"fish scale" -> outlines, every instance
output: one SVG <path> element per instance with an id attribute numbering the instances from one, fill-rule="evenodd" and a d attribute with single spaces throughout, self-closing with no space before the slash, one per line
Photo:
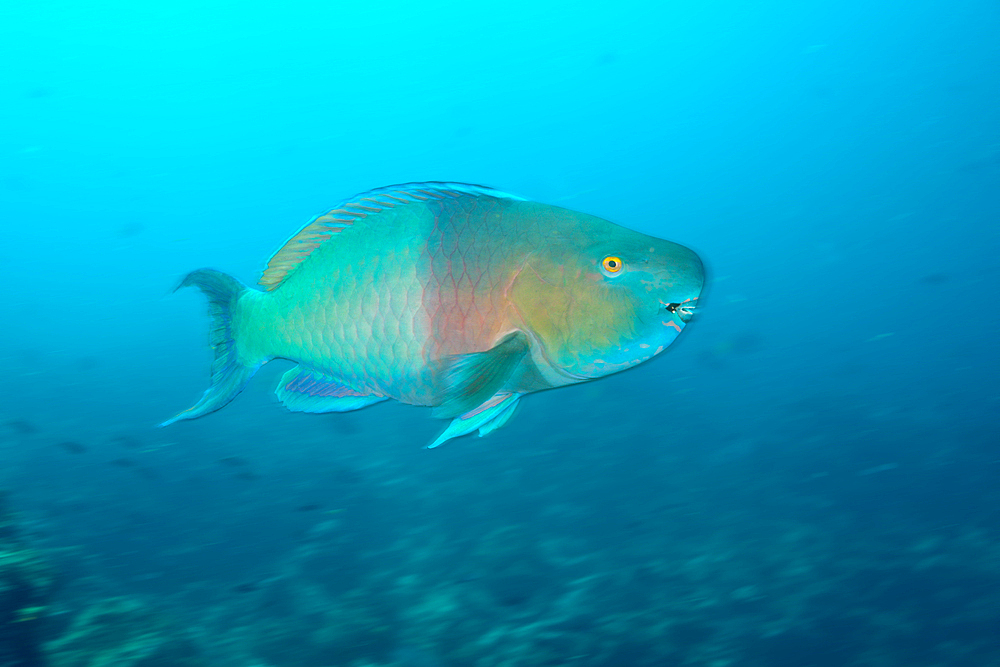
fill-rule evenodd
<path id="1" fill-rule="evenodd" d="M 428 363 L 446 356 L 473 352 L 488 348 L 501 329 L 512 325 L 495 295 L 503 287 L 496 280 L 482 280 L 491 276 L 495 261 L 504 261 L 504 256 L 495 253 L 503 247 L 503 212 L 496 207 L 463 206 L 464 198 L 433 203 L 430 207 L 434 212 L 435 223 L 427 247 L 432 272 L 426 288 L 424 306 L 433 331 L 434 344 L 424 351 Z M 469 316 L 475 312 L 477 317 Z"/>
<path id="2" fill-rule="evenodd" d="M 478 429 L 482 436 L 508 422 L 522 394 L 598 378 L 645 361 L 667 348 L 690 318 L 705 280 L 698 255 L 680 245 L 635 232 L 596 217 L 522 199 L 480 186 L 451 183 L 419 183 L 381 188 L 351 199 L 308 222 L 271 257 L 256 291 L 219 272 L 205 269 L 190 273 L 180 285 L 196 285 L 208 296 L 213 322 L 211 341 L 215 351 L 212 385 L 197 404 L 167 422 L 200 417 L 229 403 L 261 365 L 274 358 L 292 359 L 299 365 L 285 374 L 275 393 L 287 408 L 309 412 L 351 411 L 385 399 L 435 407 L 435 415 L 454 419 L 431 446 Z"/>

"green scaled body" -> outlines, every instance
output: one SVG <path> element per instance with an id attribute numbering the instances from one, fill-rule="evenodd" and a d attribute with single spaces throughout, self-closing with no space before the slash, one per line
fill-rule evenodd
<path id="1" fill-rule="evenodd" d="M 211 343 L 215 351 L 212 386 L 197 404 L 165 423 L 199 417 L 228 404 L 261 365 L 274 358 L 292 359 L 299 365 L 284 375 L 275 393 L 290 410 L 310 412 L 349 411 L 386 399 L 434 407 L 436 416 L 454 419 L 451 425 L 431 446 L 477 429 L 482 436 L 509 421 L 522 394 L 593 379 L 634 366 L 658 354 L 676 338 L 693 311 L 704 282 L 703 268 L 697 255 L 682 246 L 634 232 L 592 216 L 521 199 L 482 187 L 450 183 L 423 183 L 388 187 L 360 195 L 313 219 L 271 257 L 257 289 L 245 288 L 226 274 L 204 269 L 191 273 L 180 286 L 197 285 L 208 296 L 213 320 Z"/>

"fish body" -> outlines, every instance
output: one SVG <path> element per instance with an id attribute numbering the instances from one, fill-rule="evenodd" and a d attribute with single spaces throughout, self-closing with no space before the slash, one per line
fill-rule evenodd
<path id="1" fill-rule="evenodd" d="M 594 379 L 629 368 L 658 354 L 675 339 L 689 319 L 703 286 L 704 272 L 699 256 L 683 246 L 635 232 L 593 216 L 523 199 L 487 188 L 453 183 L 421 183 L 387 187 L 362 194 L 311 220 L 270 259 L 256 289 L 246 288 L 225 274 L 205 269 L 190 273 L 180 285 L 197 285 L 209 297 L 215 355 L 212 386 L 197 404 L 168 422 L 199 417 L 228 403 L 263 363 L 278 357 L 299 363 L 283 377 L 275 393 L 288 409 L 310 412 L 350 411 L 386 399 L 435 408 L 435 416 L 454 419 L 432 446 L 477 429 L 483 435 L 506 423 L 523 394 Z"/>

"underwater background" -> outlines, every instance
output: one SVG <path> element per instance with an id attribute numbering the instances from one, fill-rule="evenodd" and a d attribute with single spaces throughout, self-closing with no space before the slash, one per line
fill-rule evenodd
<path id="1" fill-rule="evenodd" d="M 441 667 L 519 665 L 773 667 L 1000 665 L 1000 128 L 1000 6 L 993 0 L 558 3 L 40 2 L 0 4 L 0 261 L 5 282 L 0 336 L 0 666 Z M 425 409 L 386 403 L 351 414 L 303 415 L 282 410 L 272 392 L 288 361 L 268 364 L 230 406 L 203 419 L 155 429 L 208 387 L 207 305 L 195 290 L 171 291 L 186 271 L 209 265 L 254 284 L 267 257 L 312 216 L 357 192 L 421 179 L 472 182 L 591 214 L 695 248 L 709 267 L 709 288 L 693 322 L 668 352 L 634 370 L 592 383 L 528 396 L 510 425 L 484 439 L 462 438 L 432 452 L 422 448 L 445 426 Z"/>

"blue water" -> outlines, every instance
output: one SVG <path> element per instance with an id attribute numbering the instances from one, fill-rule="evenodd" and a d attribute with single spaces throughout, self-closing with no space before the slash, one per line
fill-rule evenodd
<path id="1" fill-rule="evenodd" d="M 1000 665 L 1000 352 L 1000 8 L 994 1 L 838 2 L 393 3 L 8 2 L 0 8 L 0 256 L 4 288 L 0 335 L 0 481 L 20 542 L 59 582 L 38 592 L 38 612 L 1 597 L 0 665 L 86 665 L 118 647 L 145 642 L 155 664 L 236 667 L 607 665 L 824 666 Z M 443 428 L 425 409 L 386 403 L 342 416 L 288 414 L 271 393 L 287 362 L 270 363 L 229 407 L 202 420 L 152 428 L 198 398 L 208 380 L 205 303 L 197 291 L 170 292 L 187 270 L 211 265 L 253 284 L 267 257 L 306 220 L 342 199 L 378 186 L 419 180 L 469 181 L 596 215 L 697 249 L 711 273 L 703 308 L 669 352 L 635 370 L 587 385 L 528 396 L 511 424 L 485 439 L 463 438 L 431 452 L 421 448 Z M 158 629 L 139 639 L 129 622 Z"/>

